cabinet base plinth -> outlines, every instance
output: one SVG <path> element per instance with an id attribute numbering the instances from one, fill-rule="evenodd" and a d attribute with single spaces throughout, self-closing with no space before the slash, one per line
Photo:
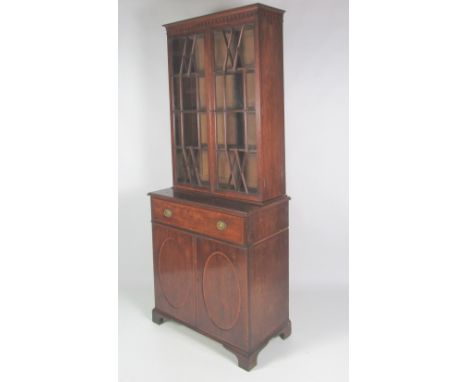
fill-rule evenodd
<path id="1" fill-rule="evenodd" d="M 223 344 L 224 347 L 231 352 L 237 357 L 238 361 L 238 366 L 243 369 L 247 371 L 249 371 L 254 368 L 257 364 L 257 357 L 259 353 L 263 348 L 264 347 L 262 347 L 258 349 L 253 352 L 249 353 L 240 352 L 239 350 L 235 350 L 228 345 Z"/>
<path id="2" fill-rule="evenodd" d="M 284 340 L 288 338 L 291 334 L 292 329 L 291 328 L 291 322 L 289 319 L 287 323 L 285 326 L 279 334 L 280 337 Z"/>
<path id="3" fill-rule="evenodd" d="M 160 325 L 166 321 L 168 320 L 168 318 L 160 313 L 155 307 L 152 311 L 152 321 L 158 325 Z"/>
<path id="4" fill-rule="evenodd" d="M 268 343 L 271 339 L 279 335 L 283 340 L 287 339 L 291 334 L 291 322 L 289 319 L 286 324 L 268 338 L 263 343 L 250 353 L 241 352 L 230 347 L 229 345 L 223 344 L 225 348 L 235 354 L 238 359 L 238 366 L 247 371 L 249 371 L 254 368 L 257 364 L 257 357 L 260 352 Z"/>
<path id="5" fill-rule="evenodd" d="M 176 318 L 171 316 L 171 315 L 160 312 L 156 307 L 152 311 L 152 319 L 156 324 L 160 325 L 164 322 L 169 320 L 177 322 L 186 326 L 222 344 L 224 348 L 233 353 L 237 358 L 239 367 L 247 371 L 252 370 L 257 364 L 257 357 L 260 352 L 269 342 L 273 338 L 279 336 L 284 340 L 291 335 L 291 322 L 289 319 L 286 323 L 273 333 L 264 341 L 253 350 L 249 352 L 244 351 L 229 344 L 195 327 L 183 322 Z"/>

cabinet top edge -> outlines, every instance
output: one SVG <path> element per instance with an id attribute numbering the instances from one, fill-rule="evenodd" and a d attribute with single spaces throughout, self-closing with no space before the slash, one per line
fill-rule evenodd
<path id="1" fill-rule="evenodd" d="M 166 29 L 168 33 L 174 32 L 178 32 L 181 28 L 186 29 L 193 27 L 195 28 L 203 26 L 208 27 L 211 25 L 215 25 L 220 22 L 225 22 L 230 21 L 230 19 L 242 20 L 242 18 L 247 18 L 256 15 L 259 11 L 278 16 L 282 18 L 282 16 L 286 11 L 259 3 L 256 3 L 245 6 L 229 9 L 191 18 L 169 23 L 163 25 Z"/>

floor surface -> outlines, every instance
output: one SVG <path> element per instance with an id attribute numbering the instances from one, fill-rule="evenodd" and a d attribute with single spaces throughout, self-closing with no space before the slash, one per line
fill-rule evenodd
<path id="1" fill-rule="evenodd" d="M 141 287 L 119 287 L 119 382 L 191 381 L 224 381 L 291 381 L 344 382 L 348 380 L 348 293 L 347 289 L 325 288 L 290 288 L 290 316 L 292 323 L 292 335 L 286 340 L 275 338 L 259 353 L 257 366 L 248 373 L 238 367 L 236 357 L 220 344 L 178 323 L 169 321 L 159 326 L 151 322 L 151 311 L 153 307 L 153 286 Z"/>

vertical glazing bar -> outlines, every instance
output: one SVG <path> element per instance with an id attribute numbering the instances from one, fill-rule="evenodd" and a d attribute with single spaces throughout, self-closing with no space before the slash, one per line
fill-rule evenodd
<path id="1" fill-rule="evenodd" d="M 192 184 L 192 176 L 189 165 L 187 155 L 185 149 L 184 118 L 184 114 L 183 109 L 184 111 L 183 96 L 183 87 L 182 82 L 183 70 L 185 62 L 187 43 L 188 37 L 184 37 L 184 42 L 183 53 L 181 58 L 181 62 L 179 70 L 179 93 L 180 113 L 181 145 L 182 154 L 184 162 L 184 165 L 186 169 L 186 179 Z"/>
<path id="2" fill-rule="evenodd" d="M 242 68 L 241 74 L 242 76 L 243 98 L 243 113 L 244 135 L 244 149 L 245 151 L 242 157 L 242 161 L 240 162 L 238 150 L 236 154 L 239 164 L 239 169 L 241 177 L 246 193 L 249 193 L 245 176 L 244 172 L 245 168 L 245 163 L 248 157 L 248 138 L 247 115 L 246 111 L 247 107 L 247 90 L 246 69 Z M 234 71 L 237 67 L 237 63 L 239 60 L 239 52 L 242 41 L 245 25 L 243 25 L 240 32 L 239 39 L 236 49 L 236 52 L 234 58 Z M 242 67 L 242 61 L 241 64 Z"/>
<path id="3" fill-rule="evenodd" d="M 194 78 L 195 80 L 195 87 L 196 95 L 195 93 L 196 104 L 196 108 L 197 130 L 198 142 L 197 146 L 199 155 L 201 155 L 199 150 L 200 144 L 199 116 L 198 113 L 198 78 L 197 73 L 191 73 L 192 61 L 194 54 L 196 45 L 197 35 L 195 34 L 192 38 L 188 38 L 192 45 L 191 46 L 189 60 L 188 62 L 187 75 L 189 83 L 191 84 L 191 79 Z M 198 166 L 198 162 L 195 154 L 193 145 L 188 147 L 190 153 L 191 161 L 191 169 L 194 173 L 196 182 L 200 187 L 201 184 Z M 192 130 L 194 126 L 190 126 L 190 130 Z"/>
<path id="4" fill-rule="evenodd" d="M 227 88 L 227 80 L 226 82 L 227 76 L 225 72 L 223 75 L 224 86 L 223 97 L 223 106 L 224 112 L 223 110 L 224 126 L 224 144 L 225 152 L 229 164 L 230 174 L 228 184 L 232 181 L 236 192 L 238 189 L 238 185 L 237 178 L 235 174 L 235 166 L 234 159 L 229 155 L 228 138 L 228 134 L 227 121 L 228 123 L 227 114 L 227 94 L 226 96 Z"/>
<path id="5" fill-rule="evenodd" d="M 228 184 L 230 184 L 233 177 L 231 160 L 229 155 L 227 139 L 227 104 L 226 85 L 227 87 L 226 74 L 224 70 L 223 79 L 223 120 L 224 142 L 224 148 L 225 154 L 229 164 L 230 174 L 228 182 Z M 234 186 L 236 189 L 235 180 L 234 182 Z"/>
<path id="6" fill-rule="evenodd" d="M 257 188 L 256 193 L 261 197 L 263 196 L 265 184 L 264 171 L 264 167 L 262 152 L 262 118 L 261 114 L 262 110 L 261 106 L 262 104 L 262 96 L 260 83 L 261 79 L 262 57 L 259 45 L 260 39 L 260 30 L 259 23 L 261 23 L 263 18 L 259 17 L 254 27 L 254 64 L 255 72 L 254 70 L 255 86 L 254 84 L 255 96 L 254 104 L 255 112 L 255 122 L 256 130 L 255 128 L 256 160 L 256 167 L 252 167 L 251 169 L 255 170 L 254 177 L 255 175 Z"/>
<path id="7" fill-rule="evenodd" d="M 247 115 L 247 78 L 246 80 L 247 75 L 246 68 L 242 69 L 243 91 L 243 111 L 244 133 L 244 148 L 247 155 L 248 149 L 248 128 L 247 124 L 248 120 Z"/>
<path id="8" fill-rule="evenodd" d="M 224 147 L 226 151 L 228 147 L 227 144 L 227 100 L 226 89 L 227 83 L 226 78 L 226 74 L 223 74 L 223 114 L 224 142 Z"/>
<path id="9" fill-rule="evenodd" d="M 217 168 L 218 160 L 218 155 L 216 143 L 216 122 L 214 108 L 215 110 L 215 85 L 214 62 L 215 53 L 214 40 L 214 33 L 210 30 L 205 31 L 204 43 L 205 41 L 204 50 L 205 80 L 206 97 L 205 102 L 208 111 L 207 113 L 208 135 L 208 158 L 210 191 L 214 192 L 217 186 L 218 178 Z"/>
<path id="10" fill-rule="evenodd" d="M 243 91 L 243 108 L 244 136 L 244 149 L 245 151 L 242 158 L 242 164 L 240 169 L 243 179 L 245 189 L 246 193 L 249 193 L 246 180 L 245 182 L 245 163 L 247 162 L 249 153 L 248 140 L 248 130 L 247 105 L 247 73 L 245 68 L 242 69 Z"/>
<path id="11" fill-rule="evenodd" d="M 199 87 L 199 75 L 198 71 L 194 71 L 193 75 L 195 80 L 195 89 L 196 95 L 195 93 L 196 103 L 196 115 L 197 133 L 198 161 L 197 161 L 192 149 L 191 154 L 192 152 L 192 161 L 195 168 L 196 175 L 198 186 L 202 186 L 200 175 L 200 171 L 199 166 L 203 165 L 202 157 L 201 138 L 201 131 L 200 110 Z M 196 36 L 193 45 L 195 47 Z M 194 49 L 191 50 L 194 52 Z"/>
<path id="12" fill-rule="evenodd" d="M 194 72 L 196 91 L 196 110 L 197 128 L 198 144 L 197 146 L 200 153 L 201 147 L 201 126 L 200 113 L 201 113 L 200 109 L 200 105 L 199 84 L 199 74 Z"/>
<path id="13" fill-rule="evenodd" d="M 227 161 L 228 160 L 230 171 L 230 176 L 228 182 L 230 185 L 232 176 L 232 168 L 228 150 L 227 143 L 227 114 L 226 112 L 227 106 L 226 85 L 227 87 L 226 74 L 227 65 L 230 43 L 231 43 L 232 33 L 228 40 L 226 37 L 226 32 L 227 31 L 223 30 L 223 34 L 226 47 L 226 52 L 225 59 L 223 65 L 223 119 L 224 141 L 224 148 Z"/>

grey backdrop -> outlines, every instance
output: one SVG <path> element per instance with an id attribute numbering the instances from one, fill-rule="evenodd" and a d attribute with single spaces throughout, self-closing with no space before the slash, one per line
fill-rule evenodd
<path id="1" fill-rule="evenodd" d="M 271 0 L 266 3 L 286 10 L 284 21 L 284 62 L 287 192 L 292 198 L 290 205 L 290 273 L 291 285 L 347 285 L 348 281 L 348 5 L 346 0 L 307 0 L 284 1 Z M 170 129 L 166 37 L 162 24 L 250 3 L 249 1 L 205 0 L 193 1 L 171 0 L 120 0 L 119 9 L 119 281 L 121 286 L 134 284 L 152 285 L 152 261 L 150 211 L 147 192 L 171 186 Z"/>

